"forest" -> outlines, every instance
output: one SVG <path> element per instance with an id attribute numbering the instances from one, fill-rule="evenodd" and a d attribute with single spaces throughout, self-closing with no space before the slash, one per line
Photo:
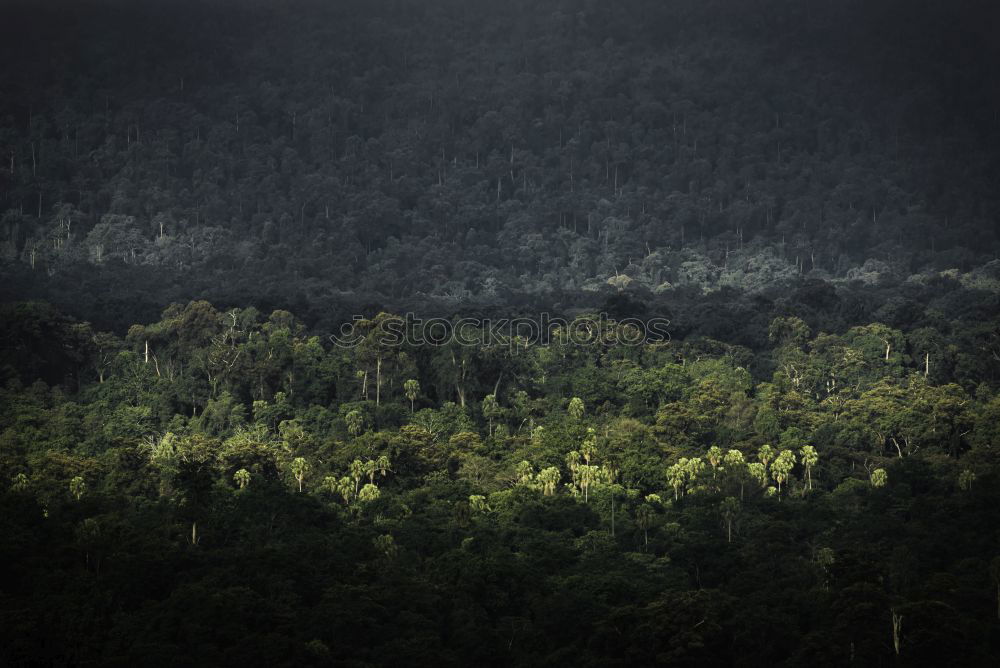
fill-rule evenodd
<path id="1" fill-rule="evenodd" d="M 0 8 L 0 559 L 0 664 L 14 666 L 138 665 L 453 666 L 993 666 L 1000 655 L 1000 86 L 1000 12 L 987 1 L 817 0 L 512 0 L 405 0 L 9 1 Z M 509 320 L 546 323 L 531 331 L 490 327 Z M 450 334 L 429 343 L 431 319 Z"/>

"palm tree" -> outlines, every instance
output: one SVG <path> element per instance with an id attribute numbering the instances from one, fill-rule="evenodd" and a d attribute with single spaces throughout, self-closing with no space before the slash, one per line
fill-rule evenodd
<path id="1" fill-rule="evenodd" d="M 758 451 L 758 460 L 767 468 L 769 463 L 774 459 L 774 449 L 768 444 L 764 444 Z"/>
<path id="2" fill-rule="evenodd" d="M 780 499 L 781 487 L 782 483 L 787 480 L 795 464 L 795 458 L 794 453 L 790 450 L 785 450 L 780 452 L 778 456 L 771 466 L 771 473 L 778 485 L 778 494 Z"/>
<path id="3" fill-rule="evenodd" d="M 22 472 L 20 472 L 13 477 L 12 482 L 11 489 L 18 492 L 23 491 L 29 486 L 29 480 L 26 474 Z"/>
<path id="4" fill-rule="evenodd" d="M 500 415 L 500 409 L 495 394 L 488 394 L 484 399 L 482 405 L 482 409 L 483 415 L 489 420 L 489 426 L 488 435 L 493 436 L 493 420 Z"/>
<path id="5" fill-rule="evenodd" d="M 554 494 L 562 474 L 557 467 L 548 467 L 539 472 L 537 479 L 541 484 L 544 495 L 549 496 Z"/>
<path id="6" fill-rule="evenodd" d="M 303 483 L 304 479 L 311 469 L 311 466 L 308 461 L 301 457 L 297 457 L 291 462 L 290 469 L 298 484 L 298 490 L 301 494 L 303 490 Z"/>
<path id="7" fill-rule="evenodd" d="M 644 549 L 648 547 L 648 531 L 651 527 L 655 517 L 655 512 L 652 506 L 648 504 L 644 504 L 636 509 L 636 521 L 637 525 L 644 533 Z"/>
<path id="8" fill-rule="evenodd" d="M 327 490 L 331 495 L 337 492 L 338 481 L 336 477 L 331 475 L 328 475 L 324 477 L 322 484 L 322 488 Z"/>
<path id="9" fill-rule="evenodd" d="M 720 512 L 726 525 L 727 533 L 727 542 L 731 543 L 732 529 L 733 523 L 740 510 L 740 502 L 734 497 L 728 497 L 720 503 Z"/>
<path id="10" fill-rule="evenodd" d="M 358 498 L 363 502 L 370 502 L 380 498 L 380 491 L 378 487 L 372 483 L 368 483 L 363 486 L 358 494 Z"/>
<path id="11" fill-rule="evenodd" d="M 527 461 L 522 461 L 516 466 L 515 475 L 518 484 L 526 485 L 531 483 L 535 476 L 533 466 Z"/>
<path id="12" fill-rule="evenodd" d="M 760 462 L 752 462 L 747 465 L 747 470 L 751 478 L 755 479 L 760 484 L 762 488 L 767 486 L 768 477 L 766 468 L 764 464 Z"/>
<path id="13" fill-rule="evenodd" d="M 415 379 L 410 379 L 405 381 L 403 386 L 406 397 L 408 398 L 411 404 L 411 415 L 414 411 L 414 403 L 420 392 L 420 383 Z"/>
<path id="14" fill-rule="evenodd" d="M 706 458 L 713 470 L 713 477 L 717 476 L 718 467 L 723 461 L 724 456 L 723 452 L 719 446 L 713 445 L 708 450 L 706 454 Z"/>
<path id="15" fill-rule="evenodd" d="M 744 487 L 747 471 L 747 467 L 743 453 L 735 449 L 730 449 L 726 454 L 723 461 L 730 477 L 739 481 L 740 489 L 740 497 L 742 500 L 744 493 Z"/>
<path id="16" fill-rule="evenodd" d="M 355 494 L 356 486 L 350 477 L 345 476 L 336 481 L 335 491 L 343 498 L 345 505 L 349 503 L 351 498 Z"/>
<path id="17" fill-rule="evenodd" d="M 695 483 L 699 475 L 704 471 L 705 467 L 704 461 L 699 457 L 693 457 L 688 460 L 685 469 L 688 481 L 691 483 Z"/>
<path id="18" fill-rule="evenodd" d="M 887 484 L 888 476 L 884 468 L 877 468 L 870 473 L 870 482 L 872 487 L 879 488 L 883 487 Z"/>
<path id="19" fill-rule="evenodd" d="M 364 475 L 365 469 L 364 465 L 358 458 L 352 461 L 350 468 L 350 476 L 354 482 L 354 492 L 355 496 L 358 494 L 360 483 Z"/>
<path id="20" fill-rule="evenodd" d="M 592 457 L 596 456 L 597 448 L 597 440 L 595 430 L 592 428 L 588 428 L 587 431 L 588 432 L 582 443 L 580 452 L 584 459 L 586 464 L 590 465 Z"/>
<path id="21" fill-rule="evenodd" d="M 589 490 L 593 483 L 598 482 L 600 478 L 600 470 L 595 466 L 581 465 L 579 468 L 579 486 L 585 497 L 585 503 L 589 503 Z"/>
<path id="22" fill-rule="evenodd" d="M 489 510 L 485 495 L 469 495 L 469 504 L 472 509 L 478 512 L 485 512 Z"/>
<path id="23" fill-rule="evenodd" d="M 579 421 L 583 416 L 585 412 L 584 402 L 578 397 L 574 397 L 570 399 L 568 406 L 568 413 L 574 420 Z"/>
<path id="24" fill-rule="evenodd" d="M 344 419 L 350 434 L 356 437 L 361 434 L 364 428 L 364 416 L 359 410 L 352 410 L 346 414 Z"/>
<path id="25" fill-rule="evenodd" d="M 246 488 L 250 481 L 251 476 L 248 470 L 243 467 L 234 473 L 233 477 L 234 481 L 238 487 L 241 490 Z"/>
<path id="26" fill-rule="evenodd" d="M 686 470 L 687 458 L 681 458 L 667 469 L 667 478 L 675 493 L 675 502 L 679 499 L 680 493 L 684 486 L 687 475 Z"/>
<path id="27" fill-rule="evenodd" d="M 818 461 L 818 454 L 813 446 L 805 445 L 801 449 L 801 461 L 805 469 L 808 489 L 812 491 L 811 473 L 811 469 Z"/>
<path id="28" fill-rule="evenodd" d="M 86 490 L 86 484 L 84 480 L 81 476 L 77 476 L 72 478 L 69 484 L 70 493 L 79 501 L 82 497 Z"/>
<path id="29" fill-rule="evenodd" d="M 380 455 L 375 462 L 375 466 L 379 473 L 381 477 L 385 477 L 390 469 L 391 464 L 389 458 L 385 455 Z"/>

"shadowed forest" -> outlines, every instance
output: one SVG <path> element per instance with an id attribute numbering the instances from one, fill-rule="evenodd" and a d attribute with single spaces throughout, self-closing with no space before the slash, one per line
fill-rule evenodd
<path id="1" fill-rule="evenodd" d="M 0 563 L 0 663 L 13 666 L 160 665 L 990 666 L 1000 651 L 1000 109 L 998 11 L 987 2 L 726 0 L 306 1 L 123 2 L 119 0 L 0 4 Z M 405 313 L 427 318 L 563 318 L 546 342 L 509 334 L 477 345 L 387 343 L 386 329 L 416 329 Z M 642 327 L 653 318 L 669 321 L 665 340 Z M 335 345 L 348 322 L 359 344 Z"/>

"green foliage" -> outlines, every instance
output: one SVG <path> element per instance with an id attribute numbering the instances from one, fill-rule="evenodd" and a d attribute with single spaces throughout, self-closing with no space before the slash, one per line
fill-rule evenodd
<path id="1" fill-rule="evenodd" d="M 250 585 L 220 590 L 268 602 L 277 590 L 288 598 L 267 619 L 320 617 L 343 633 L 363 634 L 366 627 L 339 612 L 347 600 L 388 629 L 401 605 L 428 628 L 456 630 L 460 625 L 429 610 L 445 610 L 442 581 L 452 605 L 468 605 L 478 628 L 493 628 L 473 610 L 484 603 L 517 617 L 532 648 L 570 647 L 578 637 L 546 619 L 586 608 L 593 619 L 577 621 L 599 636 L 613 619 L 632 642 L 654 642 L 638 623 L 652 618 L 676 635 L 691 631 L 658 605 L 709 590 L 720 602 L 711 619 L 722 647 L 739 646 L 777 663 L 795 663 L 812 641 L 783 630 L 768 648 L 750 641 L 773 614 L 831 615 L 840 620 L 825 630 L 866 657 L 881 657 L 880 640 L 863 640 L 872 620 L 858 612 L 900 599 L 904 639 L 935 631 L 914 613 L 932 596 L 958 610 L 965 595 L 982 610 L 985 587 L 954 588 L 947 578 L 984 579 L 992 556 L 974 536 L 988 534 L 998 465 L 989 441 L 996 400 L 989 386 L 974 392 L 893 367 L 844 369 L 822 360 L 847 354 L 852 343 L 831 333 L 778 347 L 770 381 L 749 377 L 750 354 L 705 341 L 684 342 L 681 354 L 699 350 L 688 364 L 664 367 L 659 348 L 601 352 L 601 365 L 567 346 L 544 380 L 512 373 L 500 395 L 486 394 L 482 405 L 441 402 L 434 375 L 420 376 L 422 409 L 406 411 L 406 383 L 421 367 L 368 366 L 369 378 L 385 374 L 363 402 L 350 369 L 370 363 L 366 353 L 323 348 L 289 314 L 277 313 L 262 325 L 200 305 L 168 310 L 164 321 L 132 331 L 156 342 L 160 377 L 133 353 L 77 390 L 37 384 L 0 391 L 0 470 L 11 482 L 0 496 L 11 541 L 8 560 L 35 582 L 50 582 L 36 555 L 45 554 L 67 581 L 89 582 L 87 591 L 115 592 L 120 604 L 89 598 L 103 624 L 129 638 L 135 623 L 157 635 L 150 609 L 194 614 L 193 601 L 215 600 L 203 592 L 182 604 L 185 587 L 173 577 L 194 559 L 206 574 L 191 576 L 206 592 L 228 580 L 225 554 L 239 557 Z M 164 375 L 179 322 L 195 328 L 183 337 L 182 353 L 211 361 L 220 336 L 244 358 L 269 363 L 262 392 L 257 374 L 222 376 L 214 387 L 198 384 L 205 367 L 177 364 L 172 380 Z M 323 405 L 301 403 L 300 395 L 335 367 L 345 369 L 345 391 Z M 580 381 L 614 388 L 627 377 L 634 393 L 584 411 Z M 338 641 L 320 627 L 302 621 L 301 656 L 316 657 Z M 11 599 L 37 619 L 43 608 L 28 587 L 11 587 Z M 932 529 L 912 541 L 899 523 L 900 510 Z M 947 556 L 931 569 L 904 555 L 900 546 L 917 555 L 933 549 Z M 750 586 L 763 605 L 721 603 Z M 948 623 L 983 631 L 981 617 L 956 613 Z M 641 373 L 670 379 L 669 389 L 640 388 Z M 158 599 L 130 583 L 153 574 Z M 469 351 L 470 358 L 497 364 L 497 352 Z M 764 443 L 760 415 L 775 421 L 767 430 L 777 447 Z M 282 576 L 254 564 L 280 558 Z M 622 647 L 617 654 L 653 661 L 647 654 Z M 233 612 L 206 613 L 215 626 Z M 795 582 L 770 592 L 769 581 Z M 253 349 L 262 339 L 271 358 Z M 467 375 L 467 394 L 480 387 Z M 526 356 L 546 348 L 526 344 Z M 407 608 L 411 599 L 429 607 Z"/>

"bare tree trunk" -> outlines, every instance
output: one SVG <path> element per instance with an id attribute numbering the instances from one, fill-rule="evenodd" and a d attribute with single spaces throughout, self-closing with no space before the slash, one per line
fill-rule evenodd
<path id="1" fill-rule="evenodd" d="M 891 609 L 892 621 L 893 646 L 896 655 L 900 655 L 901 635 L 902 621 L 903 617 L 896 612 L 895 609 Z"/>

